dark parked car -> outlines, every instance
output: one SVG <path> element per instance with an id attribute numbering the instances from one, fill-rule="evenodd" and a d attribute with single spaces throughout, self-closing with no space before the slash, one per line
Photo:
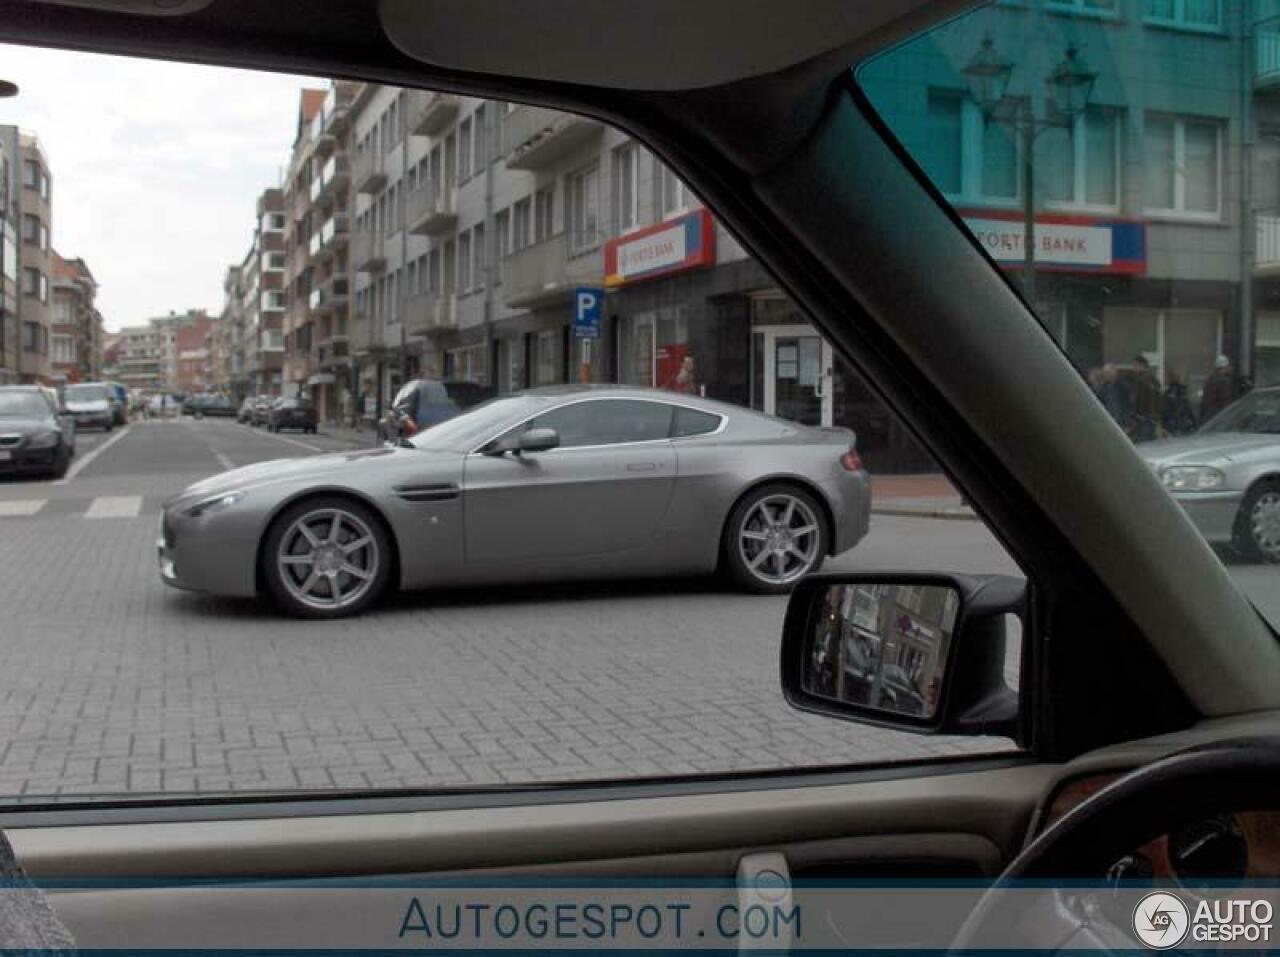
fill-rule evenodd
<path id="1" fill-rule="evenodd" d="M 383 438 L 396 438 L 401 434 L 410 435 L 451 418 L 494 397 L 496 393 L 491 387 L 463 381 L 449 381 L 423 378 L 410 380 L 399 391 L 393 400 L 390 414 L 380 428 Z"/>
<path id="2" fill-rule="evenodd" d="M 270 412 L 274 405 L 280 401 L 279 397 L 269 396 L 259 396 L 254 400 L 249 423 L 254 426 L 268 426 Z"/>
<path id="3" fill-rule="evenodd" d="M 75 422 L 72 416 L 60 412 L 56 400 L 49 391 L 38 386 L 0 386 L 0 475 L 6 474 L 39 472 L 61 477 L 66 474 L 74 451 Z"/>
<path id="4" fill-rule="evenodd" d="M 218 394 L 197 394 L 189 397 L 183 404 L 183 414 L 229 417 L 236 415 L 236 408 L 228 397 Z"/>
<path id="5" fill-rule="evenodd" d="M 291 429 L 313 433 L 317 431 L 317 413 L 315 408 L 307 398 L 284 398 L 275 402 L 269 410 L 267 423 L 268 429 L 273 432 L 279 432 L 286 429 Z"/>

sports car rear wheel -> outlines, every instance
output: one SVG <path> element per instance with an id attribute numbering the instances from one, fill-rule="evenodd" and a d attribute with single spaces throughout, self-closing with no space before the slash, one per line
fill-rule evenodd
<path id="1" fill-rule="evenodd" d="M 271 594 L 282 609 L 300 617 L 335 618 L 358 614 L 380 596 L 389 578 L 391 562 L 390 543 L 378 519 L 367 506 L 346 498 L 326 498 L 304 501 L 283 512 L 270 527 L 263 551 L 263 573 Z"/>
<path id="2" fill-rule="evenodd" d="M 827 550 L 827 534 L 822 509 L 812 494 L 798 487 L 784 484 L 774 484 L 754 490 L 735 506 L 726 525 L 722 547 L 723 567 L 737 583 L 748 590 L 764 593 L 785 593 L 803 576 L 819 569 Z"/>

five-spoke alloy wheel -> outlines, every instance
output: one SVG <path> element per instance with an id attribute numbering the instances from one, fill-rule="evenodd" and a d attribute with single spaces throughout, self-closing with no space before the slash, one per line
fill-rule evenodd
<path id="1" fill-rule="evenodd" d="M 375 600 L 385 588 L 390 572 L 391 556 L 388 539 L 378 519 L 368 507 L 346 498 L 306 500 L 282 513 L 270 527 L 262 553 L 263 571 L 268 588 L 280 607 L 296 615 L 315 618 L 341 617 L 358 613 Z"/>
<path id="2" fill-rule="evenodd" d="M 726 570 L 739 584 L 752 591 L 774 593 L 788 591 L 802 576 L 818 570 L 828 549 L 828 543 L 823 510 L 813 496 L 803 489 L 789 485 L 770 485 L 751 491 L 733 510 L 726 525 L 722 547 L 722 557 Z"/>

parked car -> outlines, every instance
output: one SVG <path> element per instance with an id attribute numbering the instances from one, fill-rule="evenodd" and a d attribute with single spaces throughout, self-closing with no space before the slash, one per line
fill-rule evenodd
<path id="1" fill-rule="evenodd" d="M 183 406 L 183 414 L 229 417 L 237 415 L 236 409 L 229 398 L 220 394 L 205 393 L 189 396 Z"/>
<path id="2" fill-rule="evenodd" d="M 179 587 L 232 595 L 253 595 L 262 581 L 283 609 L 300 616 L 333 617 L 357 613 L 378 598 L 396 567 L 402 588 L 473 582 L 707 574 L 721 566 L 739 586 L 758 592 L 784 592 L 825 560 L 851 549 L 868 532 L 870 485 L 848 429 L 815 429 L 710 400 L 628 387 L 553 387 L 495 400 L 420 433 L 404 445 L 265 463 L 230 471 L 192 486 L 165 505 L 159 556 L 162 579 Z M 428 516 L 433 546 L 421 547 Z"/>
<path id="3" fill-rule="evenodd" d="M 267 414 L 267 429 L 272 432 L 279 432 L 283 430 L 294 430 L 312 433 L 316 433 L 318 422 L 316 409 L 309 399 L 301 397 L 281 398 L 272 403 Z"/>
<path id="4" fill-rule="evenodd" d="M 261 396 L 256 399 L 250 424 L 257 426 L 267 426 L 271 409 L 276 403 L 280 401 L 280 397 L 270 396 Z"/>
<path id="5" fill-rule="evenodd" d="M 470 382 L 421 378 L 408 381 L 397 393 L 392 402 L 388 415 L 380 425 L 380 438 L 392 439 L 410 435 L 456 416 L 462 412 L 494 397 L 496 393 L 493 388 Z"/>
<path id="6" fill-rule="evenodd" d="M 127 423 L 130 406 L 130 399 L 128 390 L 121 382 L 106 382 L 105 384 L 114 393 L 115 399 L 116 425 L 122 426 Z"/>
<path id="7" fill-rule="evenodd" d="M 118 423 L 121 413 L 114 389 L 104 383 L 79 383 L 66 386 L 63 393 L 63 401 L 65 409 L 75 420 L 77 428 L 99 428 L 109 433 Z"/>
<path id="8" fill-rule="evenodd" d="M 66 474 L 74 453 L 76 423 L 73 417 L 60 411 L 55 395 L 50 390 L 37 386 L 0 386 L 0 475 L 37 472 L 60 477 Z"/>
<path id="9" fill-rule="evenodd" d="M 253 410 L 259 398 L 250 396 L 243 399 L 236 413 L 237 422 L 244 424 L 252 424 Z"/>
<path id="10" fill-rule="evenodd" d="M 1254 561 L 1280 563 L 1280 387 L 1255 390 L 1229 406 L 1191 435 L 1141 444 L 1138 449 L 1207 540 L 1216 545 L 1231 545 Z"/>

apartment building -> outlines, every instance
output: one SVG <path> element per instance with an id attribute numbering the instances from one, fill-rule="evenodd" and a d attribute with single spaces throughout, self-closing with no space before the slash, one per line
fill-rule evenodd
<path id="1" fill-rule="evenodd" d="M 18 246 L 13 155 L 11 144 L 0 127 L 0 384 L 11 384 L 18 381 L 18 364 L 17 349 L 20 335 L 18 315 L 20 291 L 18 265 Z"/>
<path id="2" fill-rule="evenodd" d="M 242 395 L 255 394 L 281 395 L 284 351 L 284 321 L 287 304 L 285 239 L 287 226 L 284 189 L 273 187 L 264 190 L 257 199 L 254 241 L 242 266 L 244 297 L 242 307 L 244 368 L 246 380 Z"/>
<path id="3" fill-rule="evenodd" d="M 339 416 L 341 395 L 350 393 L 350 306 L 348 262 L 350 166 L 347 129 L 352 103 L 361 85 L 336 81 L 326 89 L 307 89 L 301 93 L 297 128 L 285 190 L 286 233 L 285 238 L 284 388 L 292 394 L 309 394 L 324 419 L 333 420 Z"/>
<path id="4" fill-rule="evenodd" d="M 175 356 L 174 375 L 171 380 L 173 391 L 184 394 L 208 392 L 213 384 L 213 368 L 209 342 L 210 336 L 217 321 L 209 316 L 202 310 L 192 310 L 173 323 Z"/>
<path id="5" fill-rule="evenodd" d="M 149 393 L 161 391 L 167 387 L 165 368 L 165 338 L 167 333 L 148 323 L 122 328 L 117 334 L 118 339 L 113 348 L 114 364 L 108 361 L 105 373 L 111 376 L 112 381 L 119 381 L 131 391 Z"/>
<path id="6" fill-rule="evenodd" d="M 96 306 L 97 284 L 87 264 L 82 258 L 66 259 L 53 250 L 51 256 L 53 268 L 52 275 L 53 319 L 51 345 L 52 381 L 59 383 L 98 380 L 102 373 L 102 317 Z"/>
<path id="7" fill-rule="evenodd" d="M 244 306 L 246 298 L 244 288 L 245 266 L 229 266 L 223 279 L 224 304 L 217 321 L 211 325 L 205 342 L 209 353 L 209 377 L 213 390 L 239 397 L 244 393 L 246 381 L 246 340 Z"/>
<path id="8" fill-rule="evenodd" d="M 10 382 L 52 382 L 51 340 L 52 306 L 51 286 L 53 267 L 51 238 L 52 222 L 52 180 L 49 163 L 38 136 L 10 125 L 1 125 L 0 130 L 0 150 L 6 159 L 4 183 L 0 193 L 7 193 L 4 233 L 13 241 L 13 261 L 4 265 L 12 271 L 16 287 L 11 298 L 5 289 L 2 323 L 3 339 L 0 373 Z"/>

